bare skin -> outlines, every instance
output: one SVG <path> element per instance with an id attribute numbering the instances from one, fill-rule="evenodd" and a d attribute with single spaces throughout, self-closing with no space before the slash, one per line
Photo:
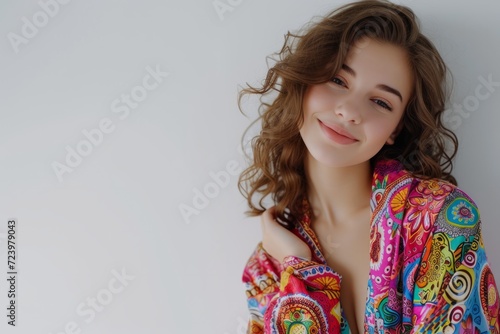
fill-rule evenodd
<path id="1" fill-rule="evenodd" d="M 342 276 L 341 291 L 340 299 L 345 316 L 353 334 L 364 332 L 364 320 L 366 309 L 367 286 L 369 271 L 370 222 L 371 218 L 371 210 L 369 204 L 369 193 L 370 179 L 366 178 L 364 187 L 348 187 L 348 189 L 357 189 L 357 192 L 352 192 L 350 197 L 343 197 L 345 206 L 342 211 L 338 207 L 334 215 L 322 214 L 321 205 L 318 201 L 316 196 L 310 195 L 310 202 L 312 214 L 311 221 L 311 227 L 316 235 L 320 244 L 320 248 L 326 260 L 329 267 Z M 311 260 L 311 252 L 309 246 L 294 234 L 279 225 L 274 219 L 274 206 L 264 212 L 261 218 L 261 225 L 263 233 L 263 248 L 274 257 L 282 262 L 284 257 L 291 254 Z M 350 180 L 346 173 L 343 178 L 346 183 L 362 185 L 359 178 Z M 365 189 L 364 196 L 358 189 Z M 313 195 L 316 192 L 309 190 Z M 314 173 L 310 175 L 319 175 Z"/>
<path id="2" fill-rule="evenodd" d="M 284 256 L 293 255 L 310 260 L 312 257 L 310 247 L 294 234 L 282 226 L 275 220 L 274 211 L 275 207 L 273 206 L 265 211 L 261 216 L 262 241 L 262 245 L 266 252 L 281 262 L 283 262 Z"/>
<path id="3" fill-rule="evenodd" d="M 333 228 L 331 224 L 324 221 L 312 219 L 311 226 L 319 241 L 321 250 L 329 266 L 342 276 L 340 298 L 343 310 L 350 327 L 351 333 L 355 334 L 364 332 L 364 327 L 365 309 L 367 294 L 367 284 L 369 272 L 369 245 L 370 231 L 369 226 L 371 215 L 371 209 L 368 207 L 355 214 L 346 224 L 339 224 Z"/>
<path id="4" fill-rule="evenodd" d="M 359 165 L 341 169 L 340 173 L 326 172 L 329 168 L 319 163 L 308 153 L 305 160 L 305 166 L 309 187 L 308 191 L 311 210 L 311 226 L 319 241 L 321 250 L 329 267 L 342 276 L 340 295 L 341 304 L 352 334 L 364 333 L 364 321 L 366 309 L 367 288 L 370 260 L 369 256 L 371 211 L 370 205 L 372 174 L 368 162 Z M 336 193 L 330 193 L 332 189 L 336 189 Z"/>

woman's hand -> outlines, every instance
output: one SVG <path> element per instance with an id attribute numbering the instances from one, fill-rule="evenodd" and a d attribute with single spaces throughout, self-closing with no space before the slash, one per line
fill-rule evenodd
<path id="1" fill-rule="evenodd" d="M 311 251 L 308 245 L 293 233 L 278 223 L 275 219 L 275 207 L 273 206 L 263 212 L 261 216 L 262 240 L 262 245 L 265 251 L 273 257 L 281 262 L 283 262 L 284 257 L 291 255 L 308 259 L 309 261 L 311 258 Z"/>

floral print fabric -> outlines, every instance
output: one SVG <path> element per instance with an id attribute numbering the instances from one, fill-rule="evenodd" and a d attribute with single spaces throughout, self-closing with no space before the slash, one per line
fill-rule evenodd
<path id="1" fill-rule="evenodd" d="M 499 333 L 499 296 L 497 287 L 487 259 L 481 233 L 481 220 L 477 206 L 467 194 L 454 185 L 439 179 L 425 180 L 411 176 L 398 160 L 383 160 L 376 164 L 373 175 L 371 203 L 372 215 L 370 238 L 370 273 L 367 283 L 368 293 L 364 323 L 364 333 Z M 243 271 L 242 280 L 245 287 L 250 315 L 247 333 L 313 333 L 317 334 L 336 333 L 350 333 L 349 326 L 343 314 L 340 300 L 341 278 L 333 269 L 328 266 L 318 240 L 310 226 L 309 205 L 305 197 L 303 203 L 303 214 L 293 232 L 310 246 L 312 253 L 311 261 L 293 256 L 288 256 L 280 263 L 266 252 L 259 243 L 248 260 Z"/>

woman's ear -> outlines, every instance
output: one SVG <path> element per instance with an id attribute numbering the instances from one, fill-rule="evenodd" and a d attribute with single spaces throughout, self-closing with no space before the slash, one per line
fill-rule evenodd
<path id="1" fill-rule="evenodd" d="M 399 124 L 398 124 L 396 128 L 387 140 L 386 143 L 388 145 L 393 145 L 398 135 L 401 131 L 403 129 L 403 125 L 404 125 L 403 121 L 401 120 Z"/>

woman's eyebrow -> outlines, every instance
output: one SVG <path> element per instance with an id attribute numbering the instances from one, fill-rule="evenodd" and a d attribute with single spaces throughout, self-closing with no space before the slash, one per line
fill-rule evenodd
<path id="1" fill-rule="evenodd" d="M 384 84 L 379 84 L 375 87 L 385 91 L 386 91 L 395 95 L 399 98 L 402 103 L 402 96 L 400 92 L 396 89 L 392 87 L 388 86 Z M 343 71 L 344 70 L 354 77 L 356 76 L 356 73 L 352 68 L 345 64 L 343 64 L 342 67 Z"/>

